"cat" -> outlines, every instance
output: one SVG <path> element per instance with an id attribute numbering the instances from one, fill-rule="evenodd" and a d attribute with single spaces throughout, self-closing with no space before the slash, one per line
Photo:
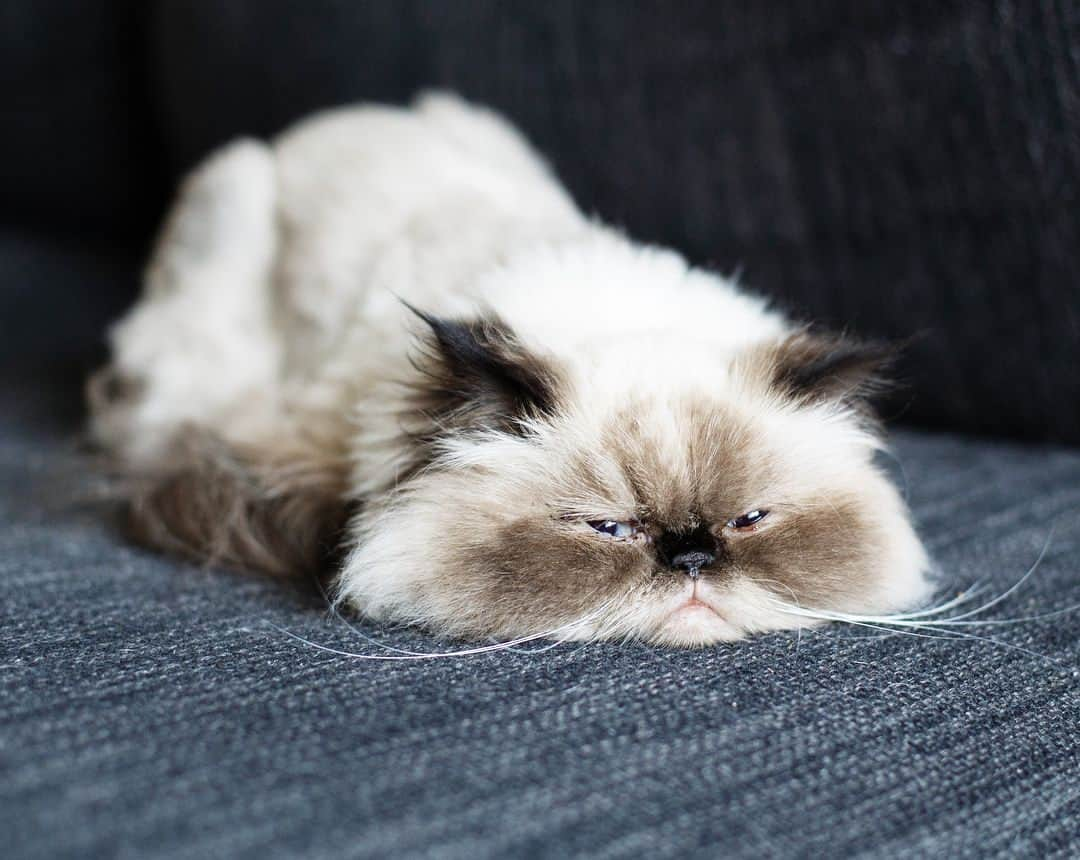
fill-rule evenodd
<path id="1" fill-rule="evenodd" d="M 638 243 L 581 212 L 538 155 L 503 118 L 449 94 L 425 94 L 407 108 L 362 105 L 317 113 L 268 143 L 243 138 L 214 153 L 187 178 L 157 242 L 138 303 L 111 331 L 112 362 L 88 384 L 92 435 L 132 475 L 130 517 L 140 541 L 191 558 L 284 574 L 330 568 L 335 601 L 372 618 L 422 625 L 437 634 L 461 638 L 547 635 L 565 639 L 637 639 L 674 646 L 698 646 L 813 622 L 789 608 L 878 613 L 908 607 L 928 594 L 928 560 L 901 497 L 874 461 L 885 442 L 868 400 L 890 359 L 890 349 L 797 324 L 727 278 L 689 266 L 677 252 Z"/>

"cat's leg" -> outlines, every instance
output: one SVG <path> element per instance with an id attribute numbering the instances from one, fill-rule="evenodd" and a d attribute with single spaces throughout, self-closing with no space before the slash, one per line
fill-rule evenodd
<path id="1" fill-rule="evenodd" d="M 179 429 L 192 425 L 234 440 L 257 434 L 274 413 L 281 349 L 273 318 L 272 273 L 277 244 L 275 170 L 270 150 L 260 143 L 243 139 L 217 151 L 188 177 L 162 231 L 145 277 L 144 292 L 138 303 L 110 332 L 113 361 L 90 381 L 89 392 L 94 437 L 108 448 L 132 462 L 151 464 L 166 452 Z"/>

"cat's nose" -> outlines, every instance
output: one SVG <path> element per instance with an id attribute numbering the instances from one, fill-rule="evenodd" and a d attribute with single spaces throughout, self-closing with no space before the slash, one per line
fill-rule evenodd
<path id="1" fill-rule="evenodd" d="M 706 526 L 700 526 L 690 531 L 666 532 L 656 541 L 657 551 L 661 561 L 670 568 L 682 570 L 693 578 L 697 577 L 702 569 L 712 564 L 716 559 L 717 546 L 715 538 Z"/>
<path id="2" fill-rule="evenodd" d="M 691 551 L 676 555 L 671 561 L 671 567 L 681 569 L 693 579 L 698 577 L 701 569 L 711 564 L 716 558 L 715 553 L 703 551 Z"/>

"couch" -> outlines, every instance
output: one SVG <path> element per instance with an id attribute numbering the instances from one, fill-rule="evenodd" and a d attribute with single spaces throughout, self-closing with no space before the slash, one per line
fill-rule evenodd
<path id="1" fill-rule="evenodd" d="M 0 8 L 0 72 L 6 104 L 0 158 L 0 849 L 8 858 L 403 857 L 1068 857 L 1080 855 L 1080 610 L 1080 436 L 1080 20 L 1068 4 L 1005 2 L 606 2 L 184 0 L 17 1 Z M 742 279 L 806 319 L 908 342 L 901 390 L 883 405 L 895 440 L 888 464 L 903 487 L 949 598 L 982 587 L 972 607 L 1021 584 L 968 627 L 893 629 L 837 625 L 686 652 L 629 644 L 537 646 L 467 657 L 381 663 L 318 651 L 293 636 L 347 652 L 380 653 L 365 637 L 426 652 L 454 647 L 418 632 L 332 617 L 316 588 L 179 563 L 126 543 L 95 459 L 81 440 L 83 376 L 103 358 L 103 332 L 138 290 L 139 268 L 177 178 L 210 149 L 237 134 L 271 134 L 310 110 L 356 100 L 402 101 L 427 86 L 450 88 L 507 112 L 539 145 L 585 209 Z"/>

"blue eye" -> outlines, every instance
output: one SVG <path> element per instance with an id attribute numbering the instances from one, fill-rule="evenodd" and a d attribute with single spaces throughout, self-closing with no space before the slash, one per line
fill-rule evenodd
<path id="1" fill-rule="evenodd" d="M 588 521 L 588 525 L 598 532 L 614 538 L 623 539 L 629 538 L 635 535 L 637 531 L 636 527 L 633 523 L 610 520 L 598 520 L 594 521 Z"/>
<path id="2" fill-rule="evenodd" d="M 755 525 L 765 518 L 770 513 L 766 510 L 755 509 L 728 521 L 726 525 L 729 527 L 737 530 L 748 529 Z"/>

